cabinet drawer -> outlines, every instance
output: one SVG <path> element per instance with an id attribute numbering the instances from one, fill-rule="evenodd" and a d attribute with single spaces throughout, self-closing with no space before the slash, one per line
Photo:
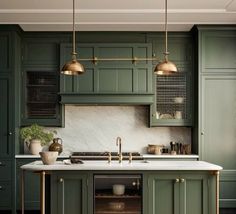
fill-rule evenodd
<path id="1" fill-rule="evenodd" d="M 3 208 L 10 208 L 11 204 L 11 187 L 10 183 L 6 182 L 0 182 L 0 209 Z"/>
<path id="2" fill-rule="evenodd" d="M 11 180 L 11 169 L 12 171 L 11 165 L 11 161 L 1 160 L 0 161 L 0 181 L 4 181 Z"/>

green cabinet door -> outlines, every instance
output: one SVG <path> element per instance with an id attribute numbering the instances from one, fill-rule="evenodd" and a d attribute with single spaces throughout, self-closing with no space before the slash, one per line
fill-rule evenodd
<path id="1" fill-rule="evenodd" d="M 205 173 L 191 173 L 187 174 L 169 173 L 161 173 L 152 174 L 148 175 L 148 201 L 148 207 L 143 206 L 147 213 L 152 214 L 190 214 L 210 214 L 214 213 L 212 209 L 209 210 L 209 206 L 214 207 L 216 206 L 214 201 L 212 205 L 209 205 L 208 175 Z M 213 195 L 216 192 L 212 192 Z"/>
<path id="2" fill-rule="evenodd" d="M 143 207 L 145 211 L 146 209 L 146 213 L 153 214 L 181 214 L 179 213 L 179 209 L 180 203 L 179 202 L 180 198 L 179 197 L 180 187 L 178 182 L 176 182 L 176 179 L 180 179 L 179 178 L 178 174 L 153 174 L 148 176 L 148 189 L 143 191 L 148 191 L 148 208 Z"/>
<path id="3" fill-rule="evenodd" d="M 39 210 L 40 206 L 40 178 L 39 174 L 30 172 L 25 172 L 25 210 Z M 21 171 L 20 167 L 25 164 L 35 161 L 35 159 L 17 159 L 16 162 L 16 204 L 17 210 L 21 210 Z"/>
<path id="4" fill-rule="evenodd" d="M 1 101 L 0 110 L 0 158 L 9 158 L 11 155 L 13 138 L 12 123 L 13 123 L 12 118 L 12 113 L 13 109 L 11 101 L 12 91 L 12 87 L 10 84 L 10 78 L 0 76 L 0 103 Z"/>
<path id="5" fill-rule="evenodd" d="M 220 207 L 236 207 L 236 193 L 235 189 L 236 185 L 236 163 L 235 159 L 236 155 L 236 116 L 236 75 L 205 75 L 201 77 L 201 82 L 202 88 L 200 91 L 201 95 L 200 104 L 200 131 L 199 135 L 200 143 L 200 152 L 202 160 L 208 161 L 219 165 L 223 167 L 220 180 L 221 187 L 220 202 Z"/>
<path id="6" fill-rule="evenodd" d="M 51 179 L 51 194 L 51 208 L 51 213 L 54 214 L 87 214 L 88 212 L 88 200 L 87 175 L 85 174 L 69 172 L 56 172 L 52 174 Z M 91 203 L 92 205 L 92 200 Z"/>
<path id="7" fill-rule="evenodd" d="M 12 61 L 11 62 L 11 57 L 10 57 L 12 53 L 11 52 L 11 34 L 7 32 L 0 32 L 0 74 L 5 73 L 9 73 L 11 68 L 10 66 Z"/>
<path id="8" fill-rule="evenodd" d="M 193 87 L 194 83 L 193 74 L 193 41 L 192 37 L 190 33 L 170 33 L 168 41 L 168 45 L 170 53 L 169 59 L 175 63 L 178 69 L 178 73 L 173 75 L 158 75 L 153 74 L 153 79 L 154 101 L 153 105 L 150 105 L 150 126 L 193 126 L 193 118 L 192 114 L 193 110 Z M 153 35 L 148 35 L 148 42 L 152 42 L 153 52 L 153 56 L 155 56 L 159 59 L 163 59 L 164 45 L 165 44 L 163 34 L 157 34 Z M 153 71 L 157 63 L 156 61 L 153 61 Z"/>

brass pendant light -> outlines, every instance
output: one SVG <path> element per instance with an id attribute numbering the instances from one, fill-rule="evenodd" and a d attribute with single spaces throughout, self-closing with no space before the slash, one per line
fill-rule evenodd
<path id="1" fill-rule="evenodd" d="M 84 73 L 85 71 L 83 65 L 80 63 L 79 62 L 76 57 L 77 53 L 76 52 L 75 32 L 75 0 L 73 0 L 73 49 L 71 54 L 72 56 L 72 60 L 66 63 L 63 67 L 61 73 L 67 75 L 79 75 Z"/>
<path id="2" fill-rule="evenodd" d="M 175 73 L 179 71 L 178 70 L 176 66 L 173 62 L 169 61 L 168 58 L 169 52 L 168 52 L 167 29 L 167 0 L 165 0 L 165 50 L 164 55 L 165 57 L 163 61 L 157 64 L 155 68 L 154 73 L 158 75 L 170 75 Z"/>

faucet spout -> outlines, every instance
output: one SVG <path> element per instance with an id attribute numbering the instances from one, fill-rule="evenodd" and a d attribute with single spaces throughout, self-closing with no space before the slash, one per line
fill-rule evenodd
<path id="1" fill-rule="evenodd" d="M 121 138 L 119 137 L 118 136 L 116 140 L 116 144 L 118 147 L 118 153 L 119 159 L 119 163 L 121 163 L 123 158 L 122 157 L 122 149 Z"/>

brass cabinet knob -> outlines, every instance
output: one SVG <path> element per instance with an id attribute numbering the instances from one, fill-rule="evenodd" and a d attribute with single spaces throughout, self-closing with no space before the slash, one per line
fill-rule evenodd
<path id="1" fill-rule="evenodd" d="M 3 165 L 1 161 L 0 164 L 1 167 Z"/>
<path id="2" fill-rule="evenodd" d="M 202 137 L 204 134 L 203 130 L 201 133 Z"/>
<path id="3" fill-rule="evenodd" d="M 179 179 L 177 177 L 175 180 L 176 183 L 179 183 Z"/>
<path id="4" fill-rule="evenodd" d="M 1 191 L 3 189 L 1 185 L 0 188 Z"/>
<path id="5" fill-rule="evenodd" d="M 12 134 L 12 132 L 9 132 L 8 135 L 11 136 Z"/>
<path id="6" fill-rule="evenodd" d="M 63 183 L 64 181 L 63 177 L 62 179 L 61 177 L 59 180 L 60 183 Z"/>
<path id="7" fill-rule="evenodd" d="M 181 183 L 184 183 L 185 181 L 186 180 L 182 178 L 180 179 Z"/>

